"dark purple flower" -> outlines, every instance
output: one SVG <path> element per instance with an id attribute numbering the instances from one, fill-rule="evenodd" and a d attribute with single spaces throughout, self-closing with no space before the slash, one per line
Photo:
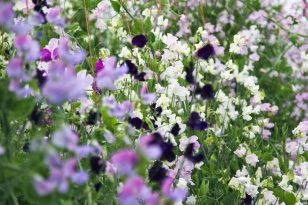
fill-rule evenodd
<path id="1" fill-rule="evenodd" d="M 40 59 L 43 61 L 48 62 L 52 60 L 51 53 L 51 51 L 45 48 L 44 48 L 40 50 Z"/>
<path id="2" fill-rule="evenodd" d="M 39 87 L 41 87 L 45 84 L 46 80 L 46 72 L 38 69 L 36 69 L 36 73 L 35 77 L 38 83 Z"/>
<path id="3" fill-rule="evenodd" d="M 133 117 L 135 118 L 129 118 L 128 121 L 131 125 L 137 129 L 141 129 L 143 123 L 141 119 L 137 117 Z"/>
<path id="4" fill-rule="evenodd" d="M 199 113 L 195 112 L 192 112 L 190 115 L 189 119 L 187 123 L 188 127 L 192 128 L 191 129 L 203 131 L 204 130 L 207 128 L 207 123 L 205 121 L 201 121 L 200 118 Z"/>
<path id="5" fill-rule="evenodd" d="M 153 136 L 152 141 L 148 144 L 153 145 L 159 145 L 161 149 L 162 153 L 160 159 L 162 160 L 166 160 L 170 162 L 174 161 L 176 156 L 175 155 L 173 151 L 173 147 L 174 147 L 172 143 L 170 142 L 165 142 L 162 137 L 159 133 L 154 133 Z"/>
<path id="6" fill-rule="evenodd" d="M 149 180 L 155 182 L 160 183 L 164 180 L 167 175 L 167 169 L 166 169 L 162 166 L 162 162 L 160 161 L 155 161 L 155 162 L 149 170 L 148 172 L 149 178 Z"/>
<path id="7" fill-rule="evenodd" d="M 194 84 L 195 82 L 193 74 L 193 69 L 194 71 L 193 67 L 193 63 L 191 63 L 190 62 L 189 67 L 186 68 L 186 73 L 185 80 L 190 84 Z"/>
<path id="8" fill-rule="evenodd" d="M 94 187 L 97 193 L 101 188 L 102 186 L 102 183 L 98 182 L 95 184 L 94 183 Z"/>
<path id="9" fill-rule="evenodd" d="M 196 54 L 197 56 L 198 57 L 202 59 L 207 60 L 212 56 L 216 53 L 215 52 L 214 47 L 210 44 L 208 44 L 198 50 Z"/>
<path id="10" fill-rule="evenodd" d="M 195 147 L 194 143 L 190 143 L 186 148 L 184 154 L 185 157 L 194 163 L 198 163 L 204 160 L 204 155 L 201 153 L 194 155 L 194 147 Z"/>
<path id="11" fill-rule="evenodd" d="M 129 60 L 126 60 L 125 63 L 127 65 L 128 69 L 128 73 L 132 75 L 133 76 L 137 76 L 138 74 L 138 67 L 133 63 Z"/>
<path id="12" fill-rule="evenodd" d="M 196 90 L 196 93 L 202 95 L 200 96 L 204 99 L 213 99 L 215 94 L 215 93 L 211 84 L 208 84 L 204 85 L 201 89 L 199 86 Z"/>
<path id="13" fill-rule="evenodd" d="M 90 158 L 90 165 L 91 169 L 94 173 L 98 175 L 99 173 L 100 175 L 100 173 L 105 171 L 106 166 L 105 162 L 101 158 L 97 156 L 94 156 Z"/>
<path id="14" fill-rule="evenodd" d="M 147 39 L 146 36 L 141 34 L 142 35 L 137 35 L 132 39 L 132 43 L 135 47 L 136 46 L 140 48 L 143 48 L 146 44 L 147 43 Z"/>
<path id="15" fill-rule="evenodd" d="M 180 128 L 178 123 L 176 123 L 171 130 L 171 134 L 174 134 L 172 135 L 177 136 L 179 134 Z"/>

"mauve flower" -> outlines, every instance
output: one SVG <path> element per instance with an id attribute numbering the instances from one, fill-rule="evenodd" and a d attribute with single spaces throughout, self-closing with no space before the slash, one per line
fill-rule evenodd
<path id="1" fill-rule="evenodd" d="M 55 7 L 50 9 L 46 16 L 47 21 L 54 24 L 55 25 L 60 27 L 64 27 L 65 26 L 65 22 L 63 18 L 60 16 L 61 8 L 59 7 Z"/>
<path id="2" fill-rule="evenodd" d="M 128 149 L 122 149 L 113 154 L 110 161 L 116 167 L 117 171 L 118 174 L 123 175 L 130 175 L 132 172 L 133 174 L 133 167 L 136 165 L 138 161 L 138 157 L 135 151 Z"/>
<path id="3" fill-rule="evenodd" d="M 118 68 L 116 68 L 116 59 L 115 57 L 111 57 L 104 60 L 104 69 L 100 70 L 97 74 L 96 80 L 96 84 L 99 89 L 115 89 L 114 81 L 119 79 L 120 78 L 126 73 L 128 69 L 126 65 L 125 64 L 121 66 Z"/>
<path id="4" fill-rule="evenodd" d="M 187 190 L 182 188 L 177 188 L 173 189 L 172 186 L 173 182 L 173 178 L 169 177 L 167 177 L 163 182 L 161 188 L 161 190 L 163 194 L 164 195 L 172 200 L 172 201 L 176 202 L 180 202 L 184 200 L 186 198 L 187 194 Z"/>
<path id="5" fill-rule="evenodd" d="M 151 143 L 155 140 L 153 138 L 154 136 L 150 134 L 148 135 L 142 136 L 139 141 L 140 141 L 139 143 L 140 147 L 143 152 L 148 158 L 152 160 L 159 159 L 161 157 L 162 151 L 159 145 L 157 144 Z"/>
<path id="6" fill-rule="evenodd" d="M 54 134 L 52 138 L 52 143 L 57 146 L 61 148 L 66 148 L 70 150 L 74 150 L 77 147 L 79 139 L 78 135 L 73 131 L 72 131 L 70 127 L 67 126 L 67 127 L 62 128 L 62 129 Z"/>
<path id="7" fill-rule="evenodd" d="M 40 51 L 40 47 L 38 42 L 34 40 L 29 36 L 25 35 L 20 35 L 15 37 L 14 45 L 20 54 L 25 56 L 25 61 L 28 62 L 36 60 L 39 58 Z"/>
<path id="8" fill-rule="evenodd" d="M 13 58 L 9 63 L 6 68 L 7 73 L 9 77 L 14 78 L 16 78 L 24 81 L 28 81 L 30 79 L 28 75 L 26 73 L 24 68 L 23 67 L 22 59 L 18 58 Z"/>
<path id="9" fill-rule="evenodd" d="M 133 45 L 139 47 L 139 48 L 143 48 L 146 44 L 147 43 L 147 39 L 146 36 L 141 34 L 142 35 L 135 35 L 137 36 L 133 37 L 132 42 Z"/>
<path id="10" fill-rule="evenodd" d="M 154 93 L 148 93 L 148 87 L 146 83 L 144 83 L 141 89 L 140 94 L 144 103 L 146 104 L 150 104 L 154 103 L 156 98 L 156 94 Z"/>
<path id="11" fill-rule="evenodd" d="M 143 179 L 138 176 L 134 176 L 129 178 L 128 179 L 125 183 L 119 190 L 118 199 L 121 204 L 122 205 L 143 205 L 141 204 L 148 205 L 158 205 L 158 200 L 157 196 L 152 193 L 150 189 L 145 185 Z"/>
<path id="12" fill-rule="evenodd" d="M 35 189 L 38 194 L 38 195 L 43 196 L 47 195 L 48 194 L 54 190 L 55 186 L 55 184 L 48 181 L 49 180 L 44 180 L 41 176 L 37 175 L 35 175 L 33 179 L 33 184 Z"/>
<path id="13" fill-rule="evenodd" d="M 24 98 L 32 95 L 33 94 L 33 90 L 28 86 L 30 85 L 24 85 L 22 88 L 20 80 L 12 79 L 9 84 L 9 89 L 10 91 L 15 93 L 17 97 L 22 98 Z"/>
<path id="14" fill-rule="evenodd" d="M 78 171 L 80 172 L 75 172 L 71 177 L 72 180 L 75 184 L 80 185 L 84 184 L 88 181 L 89 177 L 88 173 L 84 171 Z"/>
<path id="15" fill-rule="evenodd" d="M 86 79 L 78 79 L 73 69 L 65 68 L 63 64 L 59 62 L 57 62 L 50 65 L 47 79 L 42 89 L 42 94 L 48 99 L 50 103 L 56 104 L 60 104 L 67 100 L 72 101 L 79 99 L 84 96 L 85 92 L 85 87 L 88 84 Z"/>
<path id="16" fill-rule="evenodd" d="M 0 26 L 9 26 L 13 24 L 14 15 L 13 6 L 11 3 L 8 3 L 0 2 Z"/>
<path id="17" fill-rule="evenodd" d="M 80 50 L 72 51 L 70 50 L 68 45 L 69 41 L 69 39 L 67 38 L 61 38 L 59 41 L 59 46 L 53 52 L 54 57 L 55 55 L 55 59 L 57 56 L 66 64 L 73 67 L 78 64 L 82 63 L 86 57 L 86 55 L 84 51 L 79 49 Z"/>

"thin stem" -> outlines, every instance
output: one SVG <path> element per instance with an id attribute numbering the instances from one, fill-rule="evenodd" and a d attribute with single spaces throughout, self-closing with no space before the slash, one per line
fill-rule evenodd
<path id="1" fill-rule="evenodd" d="M 94 72 L 94 70 L 93 58 L 91 45 L 90 30 L 89 20 L 88 16 L 86 4 L 86 0 L 83 0 L 84 7 L 84 11 L 86 23 L 86 26 L 88 38 L 88 44 L 90 55 L 90 60 L 91 66 Z"/>

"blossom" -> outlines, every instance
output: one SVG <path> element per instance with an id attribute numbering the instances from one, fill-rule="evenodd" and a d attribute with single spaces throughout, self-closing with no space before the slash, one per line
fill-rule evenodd
<path id="1" fill-rule="evenodd" d="M 143 48 L 146 44 L 147 43 L 147 39 L 144 35 L 140 34 L 141 35 L 137 35 L 133 37 L 132 42 L 133 45 L 139 47 L 139 48 Z"/>
<path id="2" fill-rule="evenodd" d="M 247 155 L 245 159 L 247 161 L 245 162 L 253 166 L 254 167 L 255 167 L 257 162 L 259 162 L 257 155 L 256 155 L 252 153 L 252 154 Z"/>
<path id="3" fill-rule="evenodd" d="M 133 167 L 137 164 L 138 160 L 138 157 L 135 151 L 127 149 L 122 149 L 113 154 L 110 161 L 115 167 L 117 171 L 118 174 L 123 175 L 127 175 L 125 174 L 131 175 L 129 174 L 133 173 Z"/>

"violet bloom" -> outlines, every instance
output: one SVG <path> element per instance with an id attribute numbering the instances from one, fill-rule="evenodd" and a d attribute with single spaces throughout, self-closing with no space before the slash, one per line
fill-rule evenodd
<path id="1" fill-rule="evenodd" d="M 58 48 L 54 49 L 53 54 L 56 57 L 60 57 L 63 62 L 64 62 L 66 65 L 75 67 L 74 66 L 83 62 L 86 57 L 86 55 L 83 50 L 71 51 L 68 46 L 69 40 L 68 38 L 62 38 L 59 40 L 59 44 Z"/>
<path id="2" fill-rule="evenodd" d="M 154 93 L 148 93 L 148 87 L 146 83 L 144 83 L 141 89 L 140 94 L 144 103 L 146 104 L 150 104 L 154 103 L 156 98 L 156 94 Z"/>
<path id="3" fill-rule="evenodd" d="M 42 89 L 42 94 L 48 99 L 50 103 L 55 104 L 60 104 L 67 100 L 72 101 L 79 99 L 85 94 L 84 88 L 87 84 L 87 80 L 82 80 L 77 77 L 73 69 L 65 68 L 63 64 L 59 62 L 55 62 L 50 66 L 48 76 L 47 74 L 47 79 Z"/>
<path id="4" fill-rule="evenodd" d="M 141 34 L 142 35 L 135 35 L 137 36 L 133 37 L 132 42 L 133 45 L 139 47 L 139 48 L 143 48 L 146 44 L 147 43 L 147 39 L 146 36 Z"/>
<path id="5" fill-rule="evenodd" d="M 194 112 L 193 111 L 190 115 L 189 119 L 187 123 L 188 127 L 192 128 L 191 129 L 203 131 L 207 128 L 208 125 L 207 124 L 205 121 L 201 121 L 199 114 L 200 113 Z"/>
<path id="6" fill-rule="evenodd" d="M 146 135 L 141 137 L 140 140 L 140 147 L 143 152 L 148 158 L 152 160 L 159 159 L 161 157 L 162 153 L 162 151 L 159 145 L 158 144 L 154 144 L 152 143 L 154 140 L 154 136 L 150 134 L 151 135 Z"/>
<path id="7" fill-rule="evenodd" d="M 40 50 L 40 59 L 45 62 L 48 62 L 52 60 L 52 55 L 51 51 L 46 48 L 44 48 Z"/>
<path id="8" fill-rule="evenodd" d="M 118 174 L 123 175 L 129 175 L 133 173 L 133 169 L 135 165 L 136 165 L 138 161 L 138 157 L 135 151 L 127 149 L 122 149 L 112 155 L 110 162 L 116 167 L 117 171 Z"/>
<path id="9" fill-rule="evenodd" d="M 173 189 L 172 186 L 173 182 L 173 178 L 169 177 L 167 177 L 163 182 L 161 188 L 163 195 L 164 195 L 172 200 L 172 201 L 176 202 L 180 202 L 182 201 L 186 198 L 187 194 L 187 190 L 183 188 L 177 188 Z"/>
<path id="10" fill-rule="evenodd" d="M 73 131 L 72 131 L 70 127 L 67 126 L 62 129 L 54 134 L 52 138 L 52 143 L 57 146 L 61 148 L 66 148 L 70 150 L 74 150 L 77 147 L 79 139 L 78 135 Z"/>
<path id="11" fill-rule="evenodd" d="M 10 91 L 15 93 L 17 97 L 22 98 L 23 98 L 33 95 L 33 90 L 28 86 L 30 85 L 26 85 L 22 86 L 20 80 L 12 79 L 9 84 L 9 89 Z"/>
<path id="12" fill-rule="evenodd" d="M 25 35 L 18 35 L 20 36 L 16 36 L 15 39 L 14 45 L 15 47 L 18 51 L 19 55 L 24 55 L 25 57 L 25 61 L 28 62 L 36 60 L 39 58 L 40 47 L 38 42 L 34 40 L 29 36 Z"/>
<path id="13" fill-rule="evenodd" d="M 9 63 L 6 68 L 7 73 L 9 77 L 19 79 L 24 81 L 28 81 L 30 79 L 28 75 L 26 73 L 24 68 L 23 67 L 22 59 L 18 58 L 13 58 Z"/>
<path id="14" fill-rule="evenodd" d="M 144 181 L 141 177 L 137 176 L 132 176 L 134 177 L 128 178 L 128 179 L 125 183 L 119 190 L 118 199 L 121 204 L 122 205 L 143 205 L 141 204 L 150 205 L 158 205 L 158 201 L 159 199 L 157 194 L 151 192 L 150 188 L 145 185 Z"/>
<path id="15" fill-rule="evenodd" d="M 96 73 L 97 73 L 102 70 L 104 69 L 104 65 L 102 60 L 103 59 L 99 58 L 96 63 Z"/>
<path id="16" fill-rule="evenodd" d="M 103 105 L 110 109 L 109 110 L 108 114 L 111 116 L 118 118 L 119 120 L 123 120 L 126 116 L 127 115 L 131 114 L 133 111 L 133 107 L 130 101 L 125 101 L 120 104 L 117 103 L 114 97 L 114 96 L 103 97 Z"/>
<path id="17" fill-rule="evenodd" d="M 96 84 L 99 89 L 111 89 L 111 90 L 116 88 L 114 84 L 114 81 L 118 80 L 121 77 L 126 73 L 128 69 L 125 63 L 124 65 L 123 65 L 118 68 L 116 68 L 116 57 L 110 57 L 104 60 L 104 69 L 101 70 L 97 73 Z"/>
<path id="18" fill-rule="evenodd" d="M 33 181 L 33 185 L 38 195 L 43 196 L 44 196 L 50 193 L 54 190 L 55 186 L 55 184 L 47 180 L 44 180 L 41 176 L 37 175 L 35 177 L 34 175 Z"/>
<path id="19" fill-rule="evenodd" d="M 57 26 L 61 27 L 65 27 L 65 23 L 64 19 L 60 16 L 61 8 L 59 7 L 55 7 L 51 9 L 50 9 L 47 15 L 46 16 L 47 21 Z"/>
<path id="20" fill-rule="evenodd" d="M 13 24 L 14 14 L 13 9 L 13 5 L 10 3 L 8 3 L 0 2 L 0 26 L 9 26 Z"/>

